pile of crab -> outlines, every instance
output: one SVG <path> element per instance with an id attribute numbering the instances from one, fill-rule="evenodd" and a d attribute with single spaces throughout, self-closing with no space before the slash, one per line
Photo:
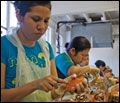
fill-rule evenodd
<path id="1" fill-rule="evenodd" d="M 74 79 L 70 80 L 64 92 L 64 94 L 61 98 L 61 102 L 119 102 L 119 77 L 114 77 L 116 76 L 111 77 L 107 77 L 105 74 L 104 77 L 100 77 L 100 76 L 94 79 L 90 76 L 87 76 L 83 75 L 78 77 L 77 77 Z M 82 82 L 83 79 L 86 79 L 88 83 L 88 89 L 87 87 L 84 93 L 77 94 L 73 97 L 71 97 L 68 99 L 67 100 L 63 99 L 64 96 L 67 91 L 68 93 L 71 89 L 71 88 L 75 86 L 75 84 Z"/>

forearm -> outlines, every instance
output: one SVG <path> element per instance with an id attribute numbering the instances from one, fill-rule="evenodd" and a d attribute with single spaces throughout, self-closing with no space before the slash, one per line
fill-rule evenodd
<path id="1" fill-rule="evenodd" d="M 27 84 L 23 85 L 25 86 L 16 87 L 18 88 L 6 89 L 1 89 L 1 101 L 4 102 L 15 102 L 20 100 L 24 97 L 28 95 L 37 89 L 35 83 L 36 82 L 31 82 Z"/>
<path id="2" fill-rule="evenodd" d="M 71 66 L 68 70 L 67 75 L 68 73 L 68 77 L 69 76 L 75 73 L 76 74 L 83 73 L 81 74 L 89 72 L 90 68 L 89 66 L 79 67 L 75 66 Z"/>

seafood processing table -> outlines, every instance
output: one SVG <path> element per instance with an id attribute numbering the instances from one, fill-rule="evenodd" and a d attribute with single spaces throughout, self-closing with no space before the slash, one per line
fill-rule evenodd
<path id="1" fill-rule="evenodd" d="M 62 97 L 62 98 L 57 99 L 52 102 L 119 102 L 119 77 L 111 77 L 109 78 L 105 76 L 106 77 L 100 77 L 96 79 L 94 79 L 90 81 L 89 82 L 89 86 L 90 87 L 86 88 L 85 92 L 79 94 L 73 93 L 75 94 L 70 94 L 68 91 L 66 92 L 65 93 Z"/>

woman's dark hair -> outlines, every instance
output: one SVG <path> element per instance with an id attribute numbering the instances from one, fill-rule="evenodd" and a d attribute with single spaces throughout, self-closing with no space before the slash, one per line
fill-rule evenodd
<path id="1" fill-rule="evenodd" d="M 67 41 L 65 44 L 65 48 L 67 48 L 69 44 Z"/>
<path id="2" fill-rule="evenodd" d="M 99 68 L 100 66 L 105 67 L 106 66 L 105 62 L 101 60 L 97 60 L 95 63 L 96 67 Z"/>
<path id="3" fill-rule="evenodd" d="M 88 49 L 92 48 L 91 47 L 91 45 L 88 39 L 82 36 L 78 36 L 74 38 L 73 38 L 69 44 L 66 49 L 66 50 L 68 53 L 71 48 L 75 48 L 75 50 L 76 54 L 81 51 Z"/>
<path id="4" fill-rule="evenodd" d="M 31 8 L 31 7 L 40 5 L 41 6 L 45 6 L 49 8 L 51 11 L 51 2 L 49 1 L 16 1 L 12 4 L 14 4 L 15 9 L 20 9 L 20 15 L 23 16 L 32 9 Z"/>

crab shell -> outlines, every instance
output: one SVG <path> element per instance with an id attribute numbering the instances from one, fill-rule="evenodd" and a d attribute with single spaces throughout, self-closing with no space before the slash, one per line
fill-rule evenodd
<path id="1" fill-rule="evenodd" d="M 78 77 L 76 77 L 76 78 L 69 81 L 65 90 L 66 91 L 70 91 L 74 86 L 75 88 L 76 84 L 78 84 L 82 83 L 82 82 L 84 78 L 83 74 L 82 76 Z"/>
<path id="2" fill-rule="evenodd" d="M 108 93 L 109 91 L 110 97 L 108 97 L 112 99 L 112 101 L 117 102 L 119 102 L 119 84 L 117 84 L 115 85 L 111 87 L 110 86 Z"/>

